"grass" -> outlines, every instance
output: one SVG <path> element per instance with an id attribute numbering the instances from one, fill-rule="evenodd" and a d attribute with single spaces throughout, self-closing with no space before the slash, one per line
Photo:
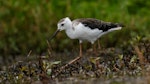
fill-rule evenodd
<path id="1" fill-rule="evenodd" d="M 137 36 L 149 38 L 149 25 L 150 20 L 149 16 L 150 12 L 146 10 L 149 10 L 149 1 L 145 0 L 145 2 L 144 2 L 140 0 L 139 1 L 133 0 L 132 1 L 128 0 L 121 1 L 117 0 L 118 1 L 107 0 L 103 1 L 99 0 L 88 1 L 84 0 L 83 1 L 77 0 L 71 0 L 59 1 L 55 0 L 37 1 L 27 1 L 25 0 L 21 1 L 13 0 L 9 0 L 7 1 L 0 1 L 1 2 L 0 7 L 0 25 L 1 23 L 0 36 L 1 40 L 0 43 L 0 49 L 1 53 L 0 54 L 4 57 L 10 55 L 26 55 L 31 49 L 36 54 L 44 53 L 46 51 L 47 45 L 46 41 L 53 33 L 56 29 L 57 25 L 57 23 L 60 19 L 65 17 L 67 16 L 71 18 L 72 20 L 78 18 L 84 18 L 88 17 L 95 18 L 106 21 L 123 23 L 126 27 L 121 31 L 115 32 L 116 33 L 111 33 L 101 38 L 101 41 L 105 47 L 118 46 L 120 46 L 122 43 L 130 41 L 131 38 L 135 38 Z M 59 51 L 63 51 L 64 52 L 64 48 L 67 44 L 68 45 L 66 49 L 65 50 L 70 50 L 73 46 L 77 46 L 77 41 L 72 41 L 68 39 L 67 38 L 65 34 L 61 33 L 57 37 L 52 43 L 55 49 Z M 113 38 L 117 35 L 119 35 L 119 38 Z"/>

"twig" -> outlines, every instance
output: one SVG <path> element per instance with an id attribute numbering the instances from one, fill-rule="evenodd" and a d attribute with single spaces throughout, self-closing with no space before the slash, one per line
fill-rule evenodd
<path id="1" fill-rule="evenodd" d="M 32 51 L 33 50 L 30 50 L 27 56 L 28 57 L 31 55 Z"/>
<path id="2" fill-rule="evenodd" d="M 52 49 L 52 48 L 49 41 L 48 40 L 46 41 L 48 45 L 48 52 L 49 56 L 52 56 L 52 51 L 51 53 Z"/>
<path id="3" fill-rule="evenodd" d="M 76 58 L 72 60 L 68 63 L 60 68 L 60 69 L 55 76 L 52 77 L 54 77 L 58 76 L 64 69 L 75 62 L 81 58 L 81 56 L 80 56 L 76 57 Z"/>
<path id="4" fill-rule="evenodd" d="M 44 68 L 43 65 L 43 60 L 41 56 L 39 56 L 39 67 L 41 71 L 42 72 L 46 73 Z"/>
<path id="5" fill-rule="evenodd" d="M 146 58 L 145 60 L 142 52 L 141 52 L 138 46 L 134 46 L 134 49 L 139 58 L 140 65 L 141 64 L 143 64 L 146 60 Z"/>

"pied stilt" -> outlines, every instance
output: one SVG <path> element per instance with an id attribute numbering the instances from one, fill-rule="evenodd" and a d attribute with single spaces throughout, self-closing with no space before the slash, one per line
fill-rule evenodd
<path id="1" fill-rule="evenodd" d="M 58 28 L 57 30 L 52 36 L 50 39 L 51 39 L 60 31 L 65 30 L 65 31 L 67 35 L 70 39 L 78 39 L 80 44 L 80 50 L 79 55 L 81 58 L 82 54 L 82 43 L 84 40 L 90 42 L 92 44 L 94 44 L 95 41 L 103 35 L 115 30 L 120 30 L 123 26 L 123 25 L 119 23 L 105 22 L 97 19 L 91 18 L 86 18 L 76 19 L 72 21 L 67 17 L 62 19 L 58 22 L 57 26 Z"/>

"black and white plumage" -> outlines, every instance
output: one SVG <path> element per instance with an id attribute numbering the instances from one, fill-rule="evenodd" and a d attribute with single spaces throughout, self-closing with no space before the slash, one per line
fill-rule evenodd
<path id="1" fill-rule="evenodd" d="M 65 30 L 66 33 L 69 38 L 74 39 L 78 39 L 80 44 L 85 40 L 86 41 L 91 42 L 91 44 L 94 44 L 95 41 L 103 35 L 108 33 L 109 32 L 116 30 L 120 30 L 123 26 L 122 24 L 116 23 L 106 22 L 96 19 L 90 18 L 86 18 L 76 19 L 72 21 L 67 17 L 62 19 L 58 22 L 57 26 L 58 28 L 57 30 L 53 35 L 51 38 L 52 38 L 60 31 Z M 80 55 L 82 55 L 82 49 L 81 49 L 82 47 L 80 46 Z"/>
<path id="2" fill-rule="evenodd" d="M 114 23 L 101 21 L 101 20 L 90 18 L 83 18 L 81 19 L 76 19 L 75 21 L 81 22 L 83 25 L 92 29 L 98 28 L 98 29 L 103 31 L 104 32 L 112 28 L 114 28 L 118 27 L 123 26 L 122 24 Z"/>

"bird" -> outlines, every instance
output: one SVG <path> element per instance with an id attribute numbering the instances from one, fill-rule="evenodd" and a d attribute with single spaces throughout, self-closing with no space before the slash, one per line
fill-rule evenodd
<path id="1" fill-rule="evenodd" d="M 66 17 L 61 19 L 60 19 L 57 24 L 57 29 L 54 33 L 50 38 L 50 40 L 54 38 L 58 33 L 59 32 L 64 30 L 67 35 L 70 39 L 78 39 L 79 41 L 80 46 L 79 53 L 79 57 L 82 57 L 83 56 L 82 51 L 82 45 L 83 41 L 87 41 L 91 43 L 93 45 L 95 41 L 99 39 L 101 36 L 113 31 L 117 30 L 121 30 L 124 25 L 120 23 L 116 23 L 103 21 L 98 19 L 92 18 L 81 18 L 70 21 L 72 20 L 68 17 Z"/>

